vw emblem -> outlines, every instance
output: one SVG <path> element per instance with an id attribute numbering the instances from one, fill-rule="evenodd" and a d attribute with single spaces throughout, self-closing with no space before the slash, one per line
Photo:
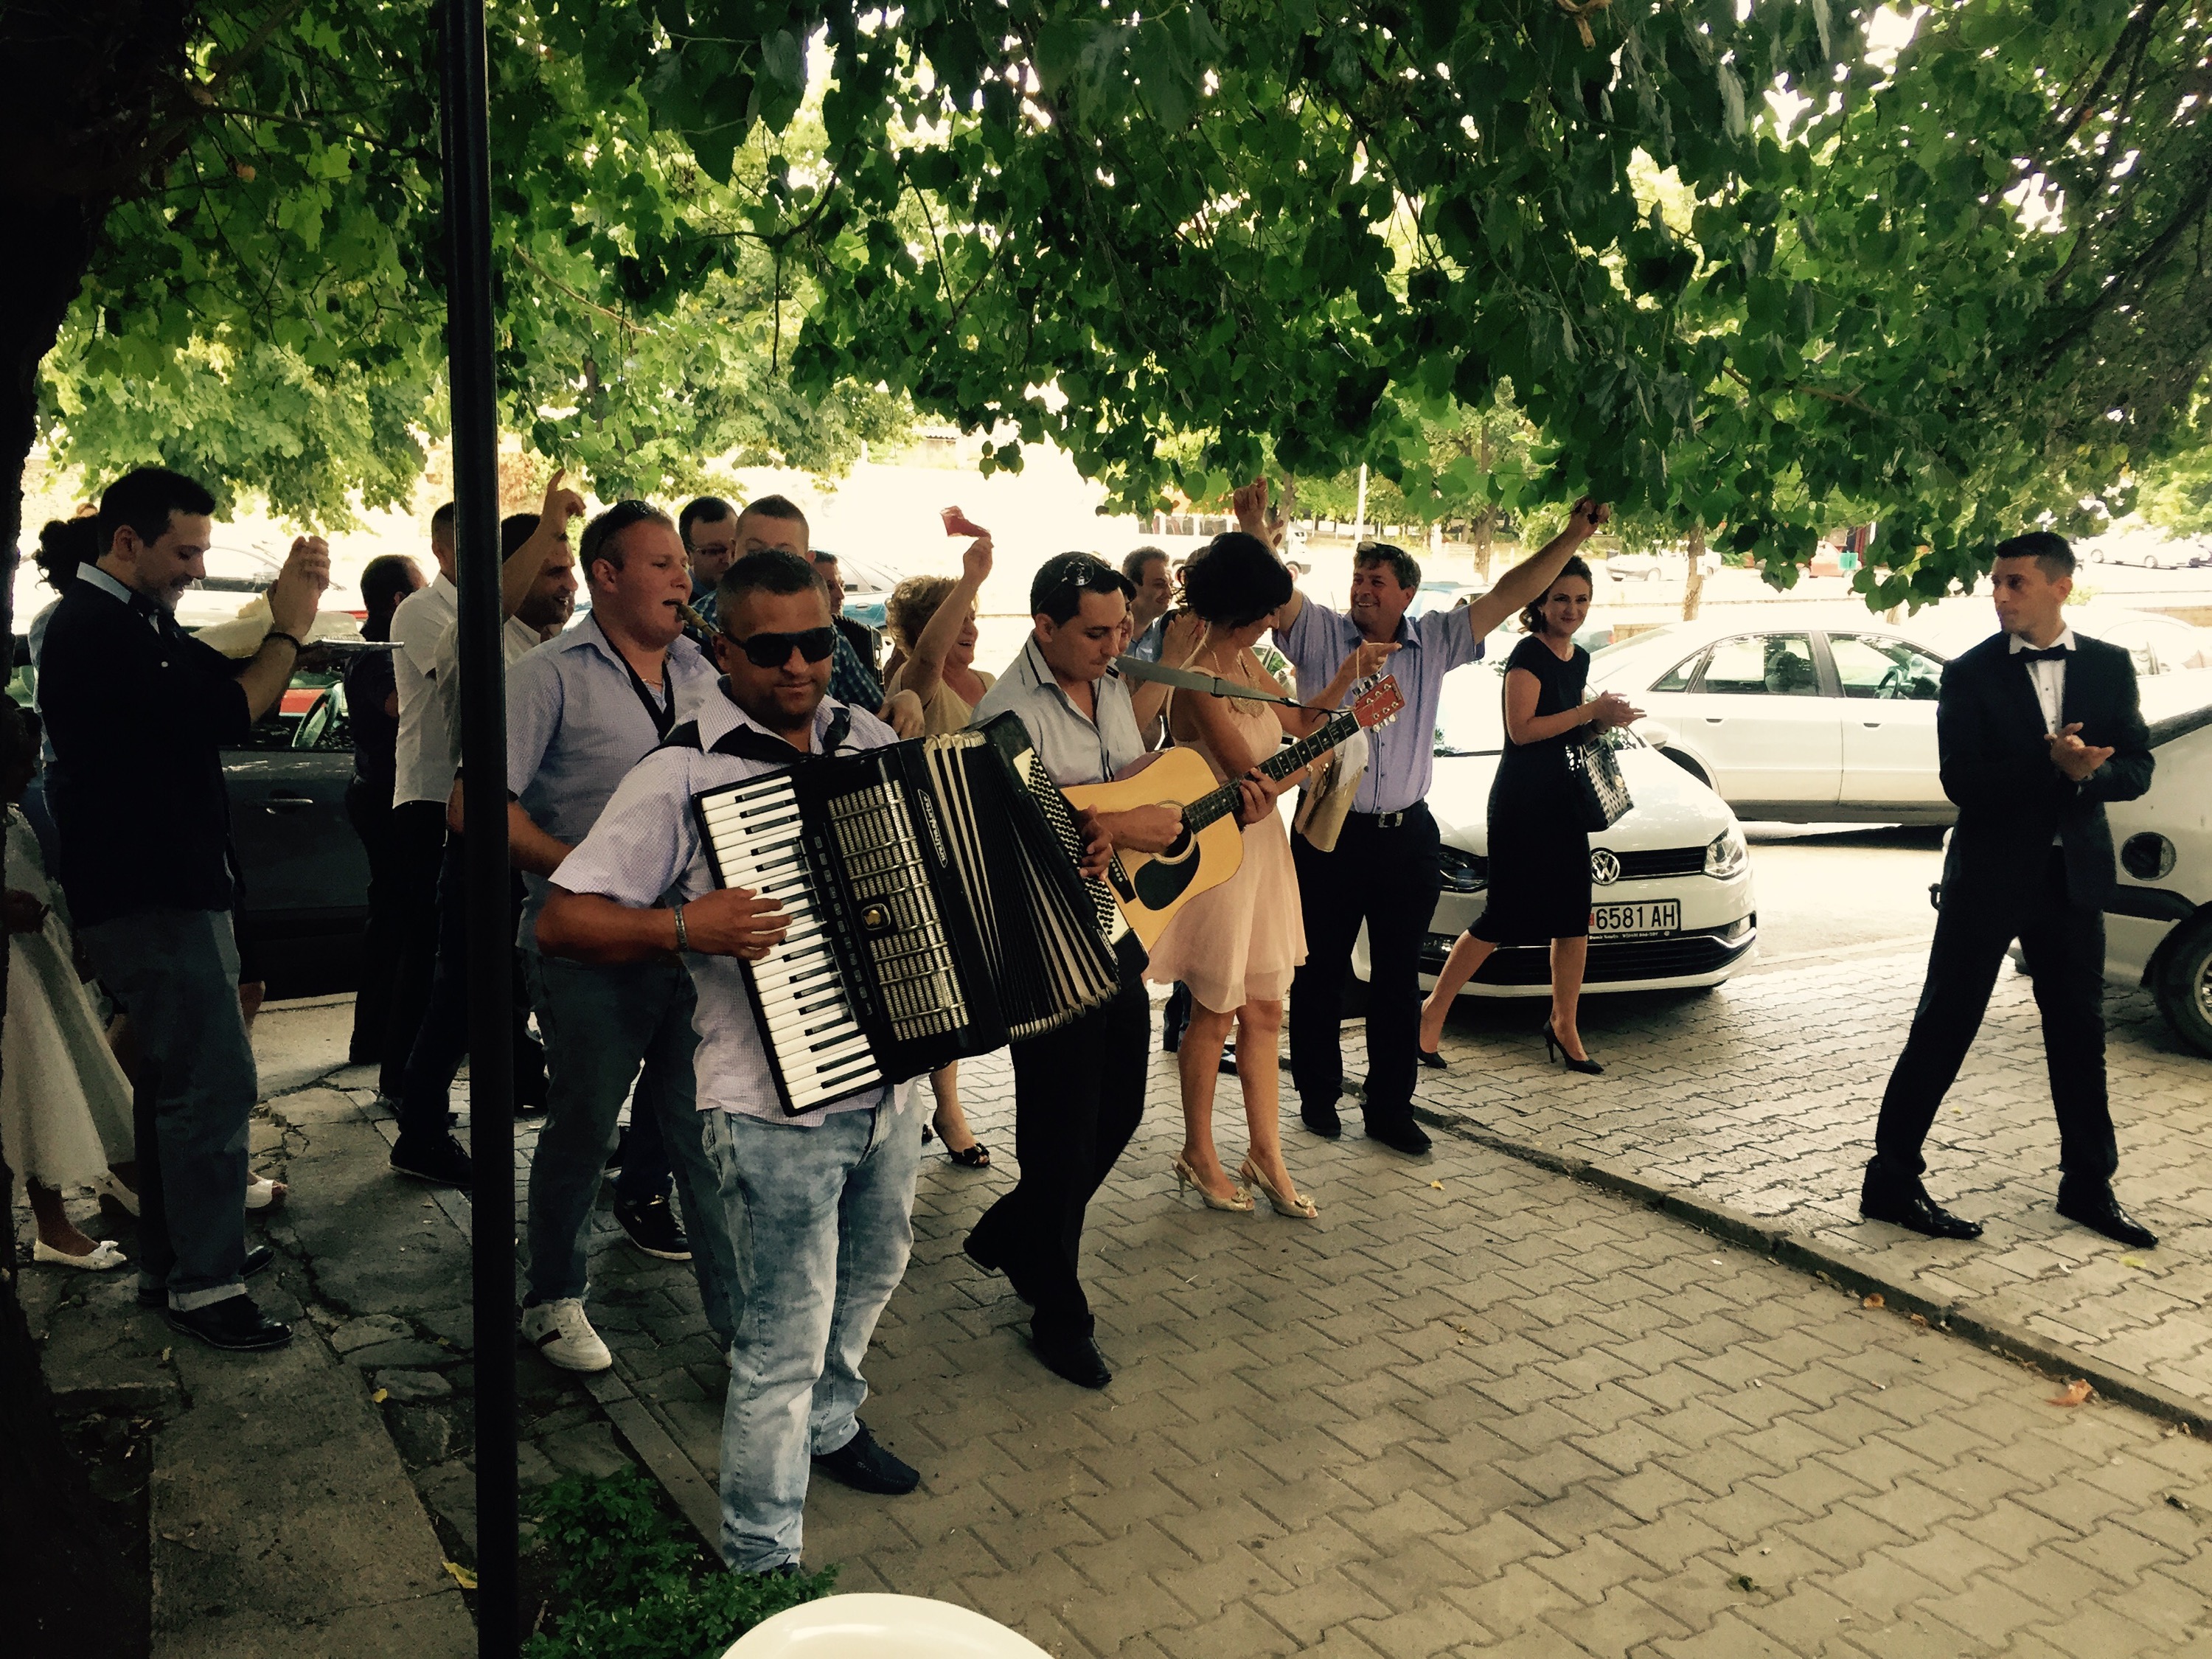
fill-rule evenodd
<path id="1" fill-rule="evenodd" d="M 1590 870 L 1593 881 L 1599 885 L 1611 885 L 1620 878 L 1622 869 L 1620 860 L 1613 853 L 1604 849 L 1596 849 L 1590 855 Z"/>

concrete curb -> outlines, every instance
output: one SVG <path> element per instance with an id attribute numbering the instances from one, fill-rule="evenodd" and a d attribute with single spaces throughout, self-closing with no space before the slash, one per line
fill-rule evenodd
<path id="1" fill-rule="evenodd" d="M 2212 1438 L 2212 1409 L 2185 1395 L 2018 1325 L 1926 1297 L 1909 1286 L 1868 1271 L 1858 1259 L 1774 1224 L 1611 1165 L 1490 1131 L 1436 1111 L 1416 1107 L 1416 1118 L 1444 1133 L 1657 1209 L 1738 1247 L 1747 1249 L 1862 1297 L 1879 1292 L 1885 1308 L 1961 1338 L 2002 1357 L 2029 1364 L 2057 1379 L 2086 1379 L 2099 1395 L 2203 1437 Z"/>

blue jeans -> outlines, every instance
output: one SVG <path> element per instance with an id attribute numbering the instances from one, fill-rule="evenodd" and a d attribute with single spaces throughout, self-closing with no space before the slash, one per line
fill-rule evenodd
<path id="1" fill-rule="evenodd" d="M 585 1295 L 587 1270 L 584 1237 L 623 1099 L 631 1096 L 633 1131 L 623 1175 L 642 1139 L 657 1158 L 674 1158 L 702 1309 L 724 1346 L 732 1337 L 735 1269 L 717 1175 L 703 1148 L 703 1115 L 696 1109 L 696 994 L 688 969 L 675 960 L 597 967 L 524 952 L 526 979 L 546 1044 L 548 1109 L 530 1172 L 528 1228 L 530 1301 L 546 1302 Z"/>
<path id="2" fill-rule="evenodd" d="M 138 1177 L 141 1287 L 167 1289 L 170 1308 L 187 1312 L 243 1293 L 244 1200 L 248 1177 L 249 1119 L 258 1095 L 258 1074 L 241 1015 L 237 988 L 239 960 L 228 911 L 174 909 L 137 913 L 78 930 L 101 980 L 130 1018 L 143 1055 L 143 1075 L 133 1092 Z"/>
<path id="3" fill-rule="evenodd" d="M 706 1150 L 717 1171 L 741 1276 L 740 1317 L 726 1403 L 721 1454 L 722 1553 L 731 1569 L 757 1573 L 799 1559 L 811 1455 L 838 1450 L 857 1433 L 856 1413 L 868 1392 L 860 1370 L 877 1321 L 902 1279 L 912 1246 L 911 1212 L 921 1150 L 918 1122 L 886 1107 L 837 1113 L 812 1128 L 719 1111 L 707 1113 Z"/>

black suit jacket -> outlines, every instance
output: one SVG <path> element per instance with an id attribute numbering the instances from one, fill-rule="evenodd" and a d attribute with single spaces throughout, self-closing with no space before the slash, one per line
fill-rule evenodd
<path id="1" fill-rule="evenodd" d="M 2063 843 L 2069 899 L 2101 910 L 2115 885 L 2114 854 L 2104 803 L 2132 799 L 2146 792 L 2154 772 L 2132 661 L 2125 649 L 2079 635 L 2065 672 L 2062 724 L 2079 722 L 2084 744 L 2112 747 L 2115 753 L 2094 775 L 2077 784 L 2068 780 L 2049 759 L 2044 719 L 2029 667 L 2010 651 L 2008 635 L 2001 632 L 1949 663 L 1942 683 L 1937 720 L 1942 782 L 1960 813 L 1945 864 L 1944 896 L 2000 896 L 2038 881 L 2055 833 Z"/>

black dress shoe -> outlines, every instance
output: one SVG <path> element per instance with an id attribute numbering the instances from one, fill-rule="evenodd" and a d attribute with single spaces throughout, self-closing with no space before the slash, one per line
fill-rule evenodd
<path id="1" fill-rule="evenodd" d="M 1324 1102 L 1307 1099 L 1302 1101 L 1300 1114 L 1301 1121 L 1308 1130 L 1323 1138 L 1333 1139 L 1339 1138 L 1342 1132 L 1341 1119 L 1333 1101 Z"/>
<path id="2" fill-rule="evenodd" d="M 685 1229 L 678 1223 L 666 1197 L 658 1196 L 634 1206 L 617 1200 L 613 1207 L 617 1222 L 631 1245 L 647 1255 L 671 1261 L 690 1261 L 694 1255 Z"/>
<path id="3" fill-rule="evenodd" d="M 855 1490 L 878 1495 L 903 1495 L 914 1492 L 920 1483 L 920 1473 L 882 1448 L 864 1423 L 856 1419 L 856 1432 L 851 1440 L 831 1453 L 814 1455 L 811 1466 L 817 1471 Z"/>
<path id="4" fill-rule="evenodd" d="M 270 1267 L 276 1258 L 272 1246 L 264 1243 L 252 1246 L 246 1250 L 241 1269 L 241 1279 L 252 1278 Z M 166 1308 L 168 1303 L 165 1288 L 139 1288 L 136 1297 L 140 1306 L 155 1309 Z"/>
<path id="5" fill-rule="evenodd" d="M 467 1190 L 472 1186 L 473 1172 L 471 1155 L 451 1133 L 437 1137 L 427 1137 L 416 1141 L 403 1134 L 393 1146 L 388 1162 L 394 1172 L 433 1185 Z"/>
<path id="6" fill-rule="evenodd" d="M 1370 1115 L 1364 1120 L 1364 1132 L 1368 1138 L 1407 1156 L 1419 1156 L 1431 1151 L 1431 1140 L 1407 1113 L 1386 1116 Z"/>
<path id="7" fill-rule="evenodd" d="M 187 1312 L 171 1310 L 166 1318 L 172 1329 L 193 1336 L 210 1346 L 224 1352 L 264 1352 L 286 1346 L 293 1338 L 289 1326 L 268 1319 L 252 1299 L 241 1293 Z"/>
<path id="8" fill-rule="evenodd" d="M 1983 1226 L 1939 1207 L 1914 1179 L 1909 1185 L 1869 1168 L 1863 1187 L 1860 1210 L 1863 1218 L 1887 1222 L 1931 1237 L 1971 1240 L 1982 1237 Z"/>
<path id="9" fill-rule="evenodd" d="M 1090 1336 L 1037 1337 L 1033 1331 L 1030 1341 L 1033 1352 L 1043 1364 L 1066 1380 L 1088 1389 L 1103 1389 L 1113 1377 L 1096 1345 Z"/>
<path id="10" fill-rule="evenodd" d="M 2062 1181 L 2057 1203 L 2058 1213 L 2124 1245 L 2146 1249 L 2156 1247 L 2157 1237 L 2123 1210 L 2107 1184 Z"/>
<path id="11" fill-rule="evenodd" d="M 963 1252 L 973 1262 L 986 1272 L 1006 1273 L 1017 1296 L 1034 1306 L 1035 1297 L 1026 1291 L 1017 1272 L 983 1241 L 981 1233 L 971 1233 L 963 1243 Z"/>

